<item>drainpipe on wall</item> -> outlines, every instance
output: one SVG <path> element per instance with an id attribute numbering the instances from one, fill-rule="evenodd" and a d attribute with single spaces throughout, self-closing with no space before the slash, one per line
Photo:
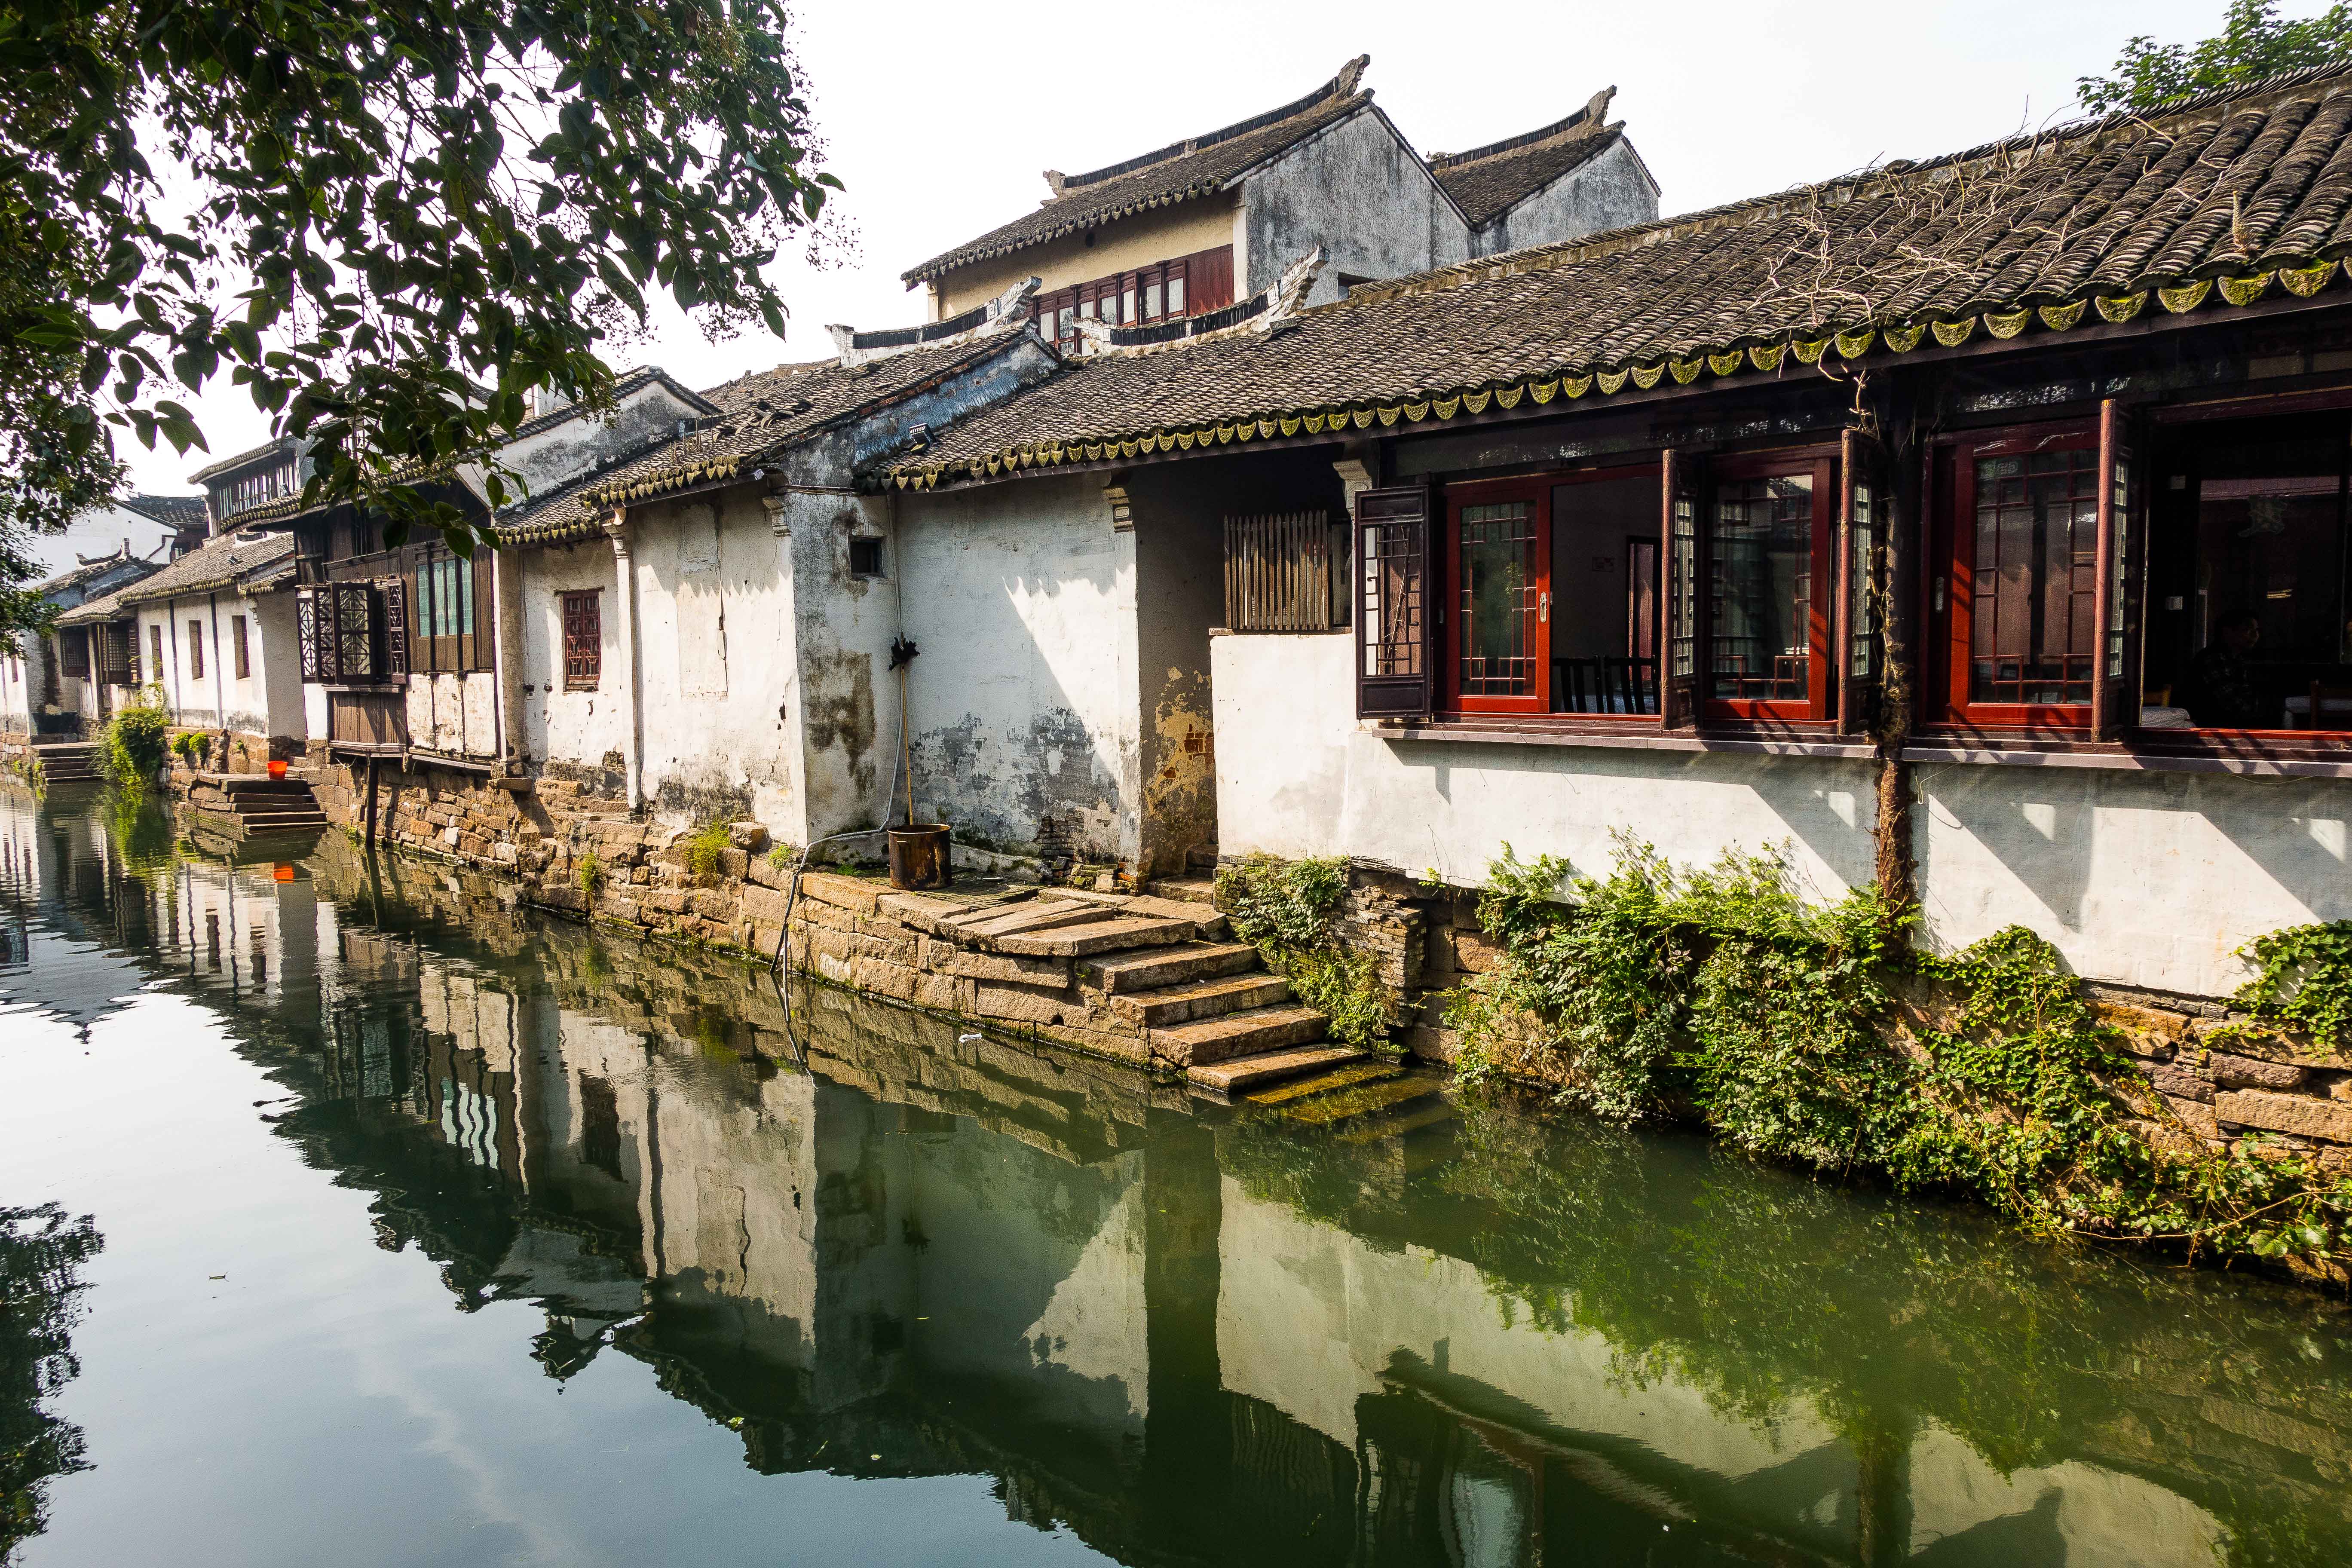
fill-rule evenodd
<path id="1" fill-rule="evenodd" d="M 622 689 L 627 704 L 625 773 L 628 805 L 633 812 L 642 808 L 642 722 L 636 626 L 636 587 L 629 547 L 628 518 L 625 508 L 615 508 L 602 525 L 614 548 L 617 580 L 614 604 L 619 619 L 616 641 L 621 660 Z"/>

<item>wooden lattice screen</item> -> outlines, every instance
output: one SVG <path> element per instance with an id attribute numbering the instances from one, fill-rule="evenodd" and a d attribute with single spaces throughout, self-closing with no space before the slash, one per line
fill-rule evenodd
<path id="1" fill-rule="evenodd" d="M 1224 517 L 1225 627 L 1235 632 L 1305 632 L 1328 630 L 1348 624 L 1345 563 L 1348 529 L 1323 511 Z"/>

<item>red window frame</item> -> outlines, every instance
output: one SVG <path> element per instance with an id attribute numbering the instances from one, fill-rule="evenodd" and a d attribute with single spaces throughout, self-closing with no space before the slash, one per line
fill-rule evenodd
<path id="1" fill-rule="evenodd" d="M 1626 658 L 1641 658 L 1642 596 L 1636 583 L 1645 577 L 1650 657 L 1654 665 L 1651 680 L 1658 707 L 1649 711 L 1550 711 L 1558 694 L 1551 679 L 1556 673 L 1550 632 L 1555 623 L 1549 607 L 1540 622 L 1545 642 L 1543 669 L 1546 684 L 1546 711 L 1549 718 L 1569 723 L 1661 723 L 1665 670 L 1663 648 L 1665 636 L 1664 564 L 1665 542 L 1662 533 L 1613 535 L 1612 542 L 1624 550 Z M 1646 479 L 1660 488 L 1660 499 L 1653 500 L 1652 516 L 1663 519 L 1664 464 L 1658 459 L 1549 473 L 1534 477 L 1544 487 L 1544 591 L 1550 593 L 1549 571 L 1558 544 L 1559 518 L 1551 508 L 1558 489 L 1596 483 Z M 1637 559 L 1646 552 L 1647 567 L 1636 567 Z"/>
<path id="2" fill-rule="evenodd" d="M 1926 684 L 1934 720 L 1961 727 L 2056 731 L 2086 736 L 2094 728 L 2094 698 L 2064 704 L 1978 702 L 1969 696 L 1977 589 L 1974 549 L 1978 461 L 1987 458 L 2085 450 L 2095 454 L 2087 477 L 2094 497 L 2103 480 L 2097 421 L 2068 421 L 2051 425 L 2001 427 L 1948 441 L 1936 449 L 1933 527 L 1928 569 L 1923 575 L 1931 665 Z M 2090 654 L 2092 692 L 2105 679 L 2104 638 L 2099 636 L 2097 595 L 2107 554 L 2096 546 L 2098 524 L 2095 521 L 2092 586 L 2069 591 L 2094 595 L 2094 638 Z"/>
<path id="3" fill-rule="evenodd" d="M 561 597 L 565 690 L 594 692 L 601 683 L 601 611 L 600 590 L 566 591 Z"/>
<path id="4" fill-rule="evenodd" d="M 1461 713 L 1549 714 L 1550 706 L 1549 607 L 1551 541 L 1550 492 L 1556 476 L 1541 475 L 1448 485 L 1445 495 L 1441 605 L 1441 689 L 1443 705 Z M 1531 690 L 1521 694 L 1465 693 L 1463 689 L 1463 640 L 1466 585 L 1462 564 L 1462 514 L 1465 507 L 1507 504 L 1524 500 L 1531 506 L 1534 573 L 1527 592 L 1536 595 L 1537 610 L 1523 655 L 1532 665 Z"/>
<path id="5" fill-rule="evenodd" d="M 1232 304 L 1234 289 L 1233 248 L 1228 245 L 1066 287 L 1039 296 L 1034 308 L 1042 333 L 1063 348 L 1074 348 L 1077 341 L 1076 320 L 1102 319 L 1116 326 L 1148 325 L 1187 318 Z M 1171 289 L 1183 293 L 1182 306 L 1171 308 Z M 1156 309 L 1146 310 L 1147 299 L 1155 300 Z"/>
<path id="6" fill-rule="evenodd" d="M 1698 674 L 1700 719 L 1781 723 L 1829 722 L 1833 717 L 1834 670 L 1832 662 L 1832 624 L 1845 585 L 1837 572 L 1838 463 L 1834 449 L 1808 449 L 1719 457 L 1710 464 L 1698 527 L 1698 544 L 1706 579 L 1698 612 L 1704 622 L 1703 651 Z M 1811 546 L 1806 616 L 1807 695 L 1803 700 L 1725 698 L 1714 695 L 1716 670 L 1716 612 L 1719 598 L 1719 562 L 1715 549 L 1717 492 L 1725 482 L 1801 475 L 1812 479 Z"/>

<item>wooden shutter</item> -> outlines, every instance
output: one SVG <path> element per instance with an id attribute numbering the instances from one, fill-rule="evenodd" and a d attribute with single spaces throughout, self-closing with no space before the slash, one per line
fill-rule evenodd
<path id="1" fill-rule="evenodd" d="M 1661 691 L 1662 723 L 1669 727 L 1693 725 L 1697 712 L 1706 651 L 1701 599 L 1704 531 L 1699 527 L 1701 458 L 1690 452 L 1668 448 L 1662 456 L 1663 530 L 1666 547 L 1666 663 Z"/>
<path id="2" fill-rule="evenodd" d="M 1885 600 L 1879 587 L 1885 518 L 1891 497 L 1891 476 L 1883 445 L 1864 432 L 1849 428 L 1843 433 L 1840 466 L 1841 501 L 1836 547 L 1838 592 L 1833 650 L 1838 730 L 1844 734 L 1865 734 L 1875 725 L 1884 658 L 1879 609 Z"/>
<path id="3" fill-rule="evenodd" d="M 404 677 L 409 673 L 408 584 L 404 577 L 391 576 L 381 580 L 379 584 L 383 608 L 383 625 L 384 670 L 387 675 Z"/>
<path id="4" fill-rule="evenodd" d="M 2145 530 L 2136 500 L 2129 417 L 2119 401 L 2110 398 L 2102 401 L 2098 424 L 2097 584 L 2095 598 L 2096 674 L 2092 691 L 2092 726 L 2097 739 L 2116 740 L 2138 724 L 2140 592 Z"/>
<path id="5" fill-rule="evenodd" d="M 596 691 L 601 681 L 601 626 L 600 593 L 596 590 L 567 592 L 562 597 L 563 642 L 564 682 L 566 690 Z"/>
<path id="6" fill-rule="evenodd" d="M 495 608 L 494 551 L 478 545 L 469 562 L 461 563 L 460 570 L 470 573 L 469 598 L 474 627 L 467 647 L 470 658 L 466 669 L 488 672 L 495 668 Z"/>
<path id="7" fill-rule="evenodd" d="M 1426 486 L 1362 490 L 1356 498 L 1358 595 L 1358 715 L 1364 719 L 1427 718 L 1433 710 L 1437 655 L 1434 557 L 1435 535 Z"/>

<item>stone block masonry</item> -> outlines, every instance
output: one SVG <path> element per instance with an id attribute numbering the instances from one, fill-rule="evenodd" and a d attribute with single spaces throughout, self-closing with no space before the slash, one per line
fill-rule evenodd
<path id="1" fill-rule="evenodd" d="M 803 873 L 784 940 L 791 860 L 770 853 L 755 823 L 729 823 L 726 844 L 696 869 L 688 830 L 670 830 L 633 817 L 621 802 L 573 778 L 513 778 L 389 758 L 378 763 L 376 834 L 393 849 L 463 864 L 516 882 L 522 901 L 633 931 L 769 957 L 782 945 L 790 966 L 851 989 L 1165 1074 L 1217 1068 L 1229 1079 L 1256 1058 L 1283 1052 L 1307 1068 L 1360 1055 L 1352 1047 L 1319 1047 L 1328 1020 L 1320 1012 L 1289 1004 L 1287 983 L 1259 971 L 1255 950 L 1229 942 L 1225 917 L 1204 902 L 975 880 L 940 895 L 894 892 L 886 882 L 820 869 Z M 366 764 L 322 754 L 313 763 L 316 795 L 331 822 L 357 835 L 364 829 Z M 1394 913 L 1377 893 L 1366 895 L 1367 924 L 1399 984 L 1408 977 L 1408 949 L 1385 934 Z"/>

